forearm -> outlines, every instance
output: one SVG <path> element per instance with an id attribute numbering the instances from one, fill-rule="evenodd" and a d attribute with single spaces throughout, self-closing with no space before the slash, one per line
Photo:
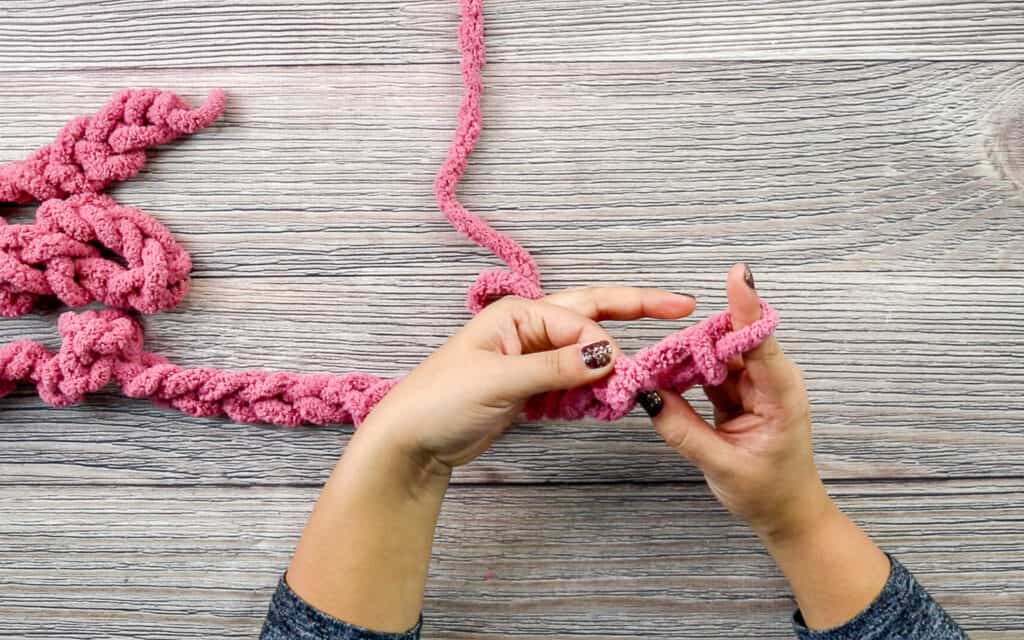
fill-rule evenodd
<path id="1" fill-rule="evenodd" d="M 400 632 L 409 629 L 419 620 L 435 525 L 450 475 L 449 468 L 419 459 L 390 438 L 391 425 L 372 422 L 372 417 L 356 433 L 324 488 L 300 540 L 287 575 L 288 585 L 303 599 L 321 611 L 351 623 L 379 631 Z"/>
<path id="2" fill-rule="evenodd" d="M 805 622 L 811 629 L 828 629 L 845 624 L 867 608 L 880 594 L 890 575 L 889 558 L 846 516 L 835 506 L 822 486 L 803 508 L 804 520 L 783 529 L 758 534 L 788 580 Z"/>

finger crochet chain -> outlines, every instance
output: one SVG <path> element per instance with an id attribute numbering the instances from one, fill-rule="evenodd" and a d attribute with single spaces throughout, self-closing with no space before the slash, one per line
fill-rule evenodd
<path id="1" fill-rule="evenodd" d="M 223 93 L 215 90 L 201 107 L 192 109 L 175 94 L 154 89 L 121 91 L 97 113 L 71 120 L 53 142 L 22 161 L 0 165 L 0 203 L 41 202 L 34 225 L 9 225 L 0 217 L 0 315 L 13 317 L 29 313 L 44 299 L 57 299 L 72 308 L 98 302 L 115 308 L 62 314 L 57 325 L 63 342 L 57 354 L 30 340 L 0 346 L 0 397 L 10 394 L 19 383 L 34 384 L 41 399 L 55 406 L 69 406 L 114 382 L 128 398 L 144 398 L 198 417 L 226 416 L 237 422 L 283 425 L 352 423 L 358 425 L 398 381 L 360 373 L 324 374 L 183 368 L 144 350 L 142 327 L 125 309 L 151 314 L 174 307 L 187 292 L 191 258 L 164 226 L 141 210 L 121 205 L 100 192 L 111 184 L 135 176 L 146 162 L 146 149 L 201 130 L 220 117 L 226 100 Z M 660 387 L 681 392 L 696 384 L 719 385 L 727 375 L 726 360 L 756 346 L 774 331 L 779 317 L 769 305 L 762 303 L 762 317 L 753 324 L 734 332 L 728 312 L 720 314 L 671 335 L 633 357 L 619 356 L 612 374 L 594 385 L 533 397 L 525 407 L 526 417 L 619 419 L 633 408 L 638 393 Z M 508 268 L 483 272 L 470 288 L 466 305 L 474 314 L 501 296 L 514 295 L 535 299 L 544 296 L 536 263 L 524 248 L 460 205 L 455 192 L 481 131 L 482 70 L 485 60 L 482 0 L 461 0 L 460 46 L 465 90 L 454 138 L 435 182 L 438 206 L 452 225 L 469 239 L 498 256 Z"/>

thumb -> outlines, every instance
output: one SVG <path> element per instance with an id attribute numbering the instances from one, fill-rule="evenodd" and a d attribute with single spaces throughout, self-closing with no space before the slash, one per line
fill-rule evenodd
<path id="1" fill-rule="evenodd" d="M 597 381 L 611 373 L 616 353 L 614 345 L 607 339 L 585 345 L 575 344 L 555 349 L 541 351 L 515 357 L 515 364 L 508 368 L 507 388 L 518 397 L 525 398 L 542 393 L 579 387 Z"/>
<path id="2" fill-rule="evenodd" d="M 761 302 L 754 285 L 754 279 L 747 264 L 739 263 L 730 270 L 727 280 L 727 289 L 728 305 L 734 329 L 739 330 L 752 324 L 761 318 Z M 742 360 L 755 383 L 768 387 L 777 384 L 780 380 L 785 379 L 788 369 L 787 361 L 775 336 L 769 335 L 763 342 L 743 355 Z"/>
<path id="3" fill-rule="evenodd" d="M 668 445 L 699 468 L 706 474 L 727 468 L 733 458 L 732 445 L 725 441 L 715 429 L 696 412 L 687 400 L 671 391 L 662 390 L 655 392 L 648 392 L 639 400 L 645 408 L 658 406 L 658 402 L 652 402 L 651 393 L 661 398 L 662 409 L 653 411 L 647 408 L 649 413 L 655 413 L 652 418 L 655 429 Z"/>

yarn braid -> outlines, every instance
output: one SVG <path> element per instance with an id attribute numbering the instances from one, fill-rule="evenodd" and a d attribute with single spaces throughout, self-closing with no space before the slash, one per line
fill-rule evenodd
<path id="1" fill-rule="evenodd" d="M 0 396 L 9 393 L 19 381 L 34 383 L 42 400 L 54 406 L 63 407 L 80 402 L 86 394 L 98 391 L 113 381 L 130 398 L 147 398 L 156 403 L 174 407 L 190 415 L 200 417 L 226 416 L 238 422 L 274 424 L 284 426 L 307 424 L 360 423 L 397 380 L 383 380 L 364 374 L 340 375 L 253 371 L 229 372 L 205 368 L 186 369 L 170 363 L 161 356 L 143 351 L 143 329 L 134 319 L 119 310 L 104 310 L 62 314 L 57 325 L 63 344 L 56 355 L 33 341 L 15 342 L 0 348 Z"/>
<path id="2" fill-rule="evenodd" d="M 146 161 L 145 149 L 203 129 L 219 117 L 224 108 L 225 98 L 223 91 L 213 91 L 201 107 L 192 110 L 178 95 L 156 89 L 122 90 L 96 114 L 73 119 L 61 131 L 54 142 L 36 151 L 25 160 L 0 166 L 0 202 L 26 203 L 54 198 L 62 198 L 72 194 L 99 192 L 114 182 L 127 179 L 137 174 Z"/>
<path id="3" fill-rule="evenodd" d="M 49 199 L 39 207 L 35 224 L 28 225 L 8 225 L 0 218 L 0 315 L 10 317 L 26 314 L 44 297 L 55 297 L 68 306 L 81 306 L 94 302 L 151 313 L 173 308 L 187 293 L 191 259 L 166 228 L 152 217 L 137 209 L 120 205 L 107 195 L 82 193 L 65 199 Z M 118 258 L 103 256 L 99 246 Z"/>
<path id="4" fill-rule="evenodd" d="M 145 149 L 197 131 L 211 124 L 224 109 L 224 94 L 215 91 L 200 108 L 190 109 L 177 95 L 153 89 L 121 92 L 95 115 L 75 119 L 63 129 L 55 142 L 33 153 L 27 160 L 0 166 L 0 202 L 43 200 L 34 225 L 6 225 L 0 218 L 0 315 L 12 316 L 27 313 L 43 298 L 54 297 L 72 307 L 96 301 L 118 308 L 62 314 L 57 325 L 63 342 L 56 354 L 34 341 L 19 341 L 0 346 L 0 397 L 10 394 L 19 383 L 34 384 L 41 399 L 55 406 L 69 406 L 113 383 L 129 398 L 146 398 L 196 417 L 226 416 L 237 422 L 282 425 L 360 423 L 398 381 L 360 373 L 341 374 L 252 371 L 231 372 L 208 368 L 183 368 L 144 350 L 142 325 L 122 309 L 151 313 L 173 307 L 185 296 L 191 260 L 165 227 L 142 211 L 120 205 L 97 191 L 136 174 L 145 162 Z M 618 419 L 633 409 L 637 393 L 662 387 L 681 392 L 694 385 L 719 385 L 727 378 L 727 360 L 759 344 L 774 331 L 779 319 L 774 309 L 763 302 L 759 321 L 734 332 L 728 312 L 720 314 L 671 335 L 633 357 L 617 357 L 612 374 L 594 385 L 532 397 L 524 407 L 527 418 Z M 495 299 L 512 294 L 534 299 L 544 296 L 536 263 L 525 249 L 461 205 L 454 193 L 481 132 L 480 101 L 483 87 L 481 73 L 485 58 L 481 0 L 461 0 L 462 19 L 459 37 L 465 91 L 454 138 L 435 182 L 438 207 L 457 230 L 504 261 L 509 269 L 484 271 L 470 288 L 467 305 L 474 314 Z"/>

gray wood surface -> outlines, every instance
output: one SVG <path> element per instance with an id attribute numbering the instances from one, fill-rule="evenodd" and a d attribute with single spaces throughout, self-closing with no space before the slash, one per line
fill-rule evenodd
<path id="1" fill-rule="evenodd" d="M 571 62 L 731 59 L 1022 59 L 1024 7 L 1015 0 L 968 1 L 956 0 L 772 0 L 711 1 L 647 0 L 639 1 L 519 0 L 489 3 L 489 46 L 493 60 L 567 61 Z M 375 62 L 400 65 L 453 60 L 455 46 L 450 29 L 458 10 L 455 0 L 305 0 L 286 2 L 259 0 L 241 3 L 224 0 L 118 0 L 101 2 L 51 2 L 47 0 L 12 0 L 0 7 L 0 71 L 94 68 L 349 64 Z"/>
<path id="2" fill-rule="evenodd" d="M 814 409 L 819 466 L 843 505 L 909 566 L 978 639 L 1023 636 L 1024 362 L 1024 268 L 1024 5 L 1010 1 L 612 2 L 488 1 L 489 51 L 484 135 L 461 192 L 465 203 L 534 251 L 549 289 L 608 282 L 661 286 L 698 295 L 700 317 L 722 309 L 722 273 L 737 259 L 751 262 L 760 289 L 783 313 L 779 336 L 806 373 Z M 149 347 L 187 365 L 401 374 L 465 321 L 464 288 L 494 260 L 453 233 L 437 212 L 430 187 L 450 136 L 459 96 L 455 0 L 388 2 L 46 2 L 27 0 L 0 5 L 0 162 L 45 144 L 69 117 L 93 110 L 122 86 L 160 86 L 197 100 L 213 86 L 229 91 L 228 112 L 211 130 L 156 151 L 143 175 L 114 190 L 121 202 L 145 208 L 167 224 L 195 256 L 194 288 L 180 309 L 144 319 Z M 24 389 L 0 404 L 0 637 L 252 638 L 314 496 L 349 435 L 345 428 L 287 430 L 195 420 L 102 392 L 78 408 L 50 410 Z M 428 605 L 428 638 L 786 637 L 790 603 L 784 583 L 754 539 L 710 501 L 694 469 L 663 447 L 641 415 L 615 423 L 522 424 L 478 462 L 459 471 L 442 519 Z M 0 343 L 29 336 L 56 347 L 54 315 L 0 321 Z M 673 329 L 668 322 L 612 324 L 624 349 L 637 350 Z M 29 221 L 32 207 L 4 207 L 8 222 Z"/>
<path id="3" fill-rule="evenodd" d="M 807 271 L 982 270 L 1019 268 L 1024 141 L 1019 123 L 1024 112 L 1024 70 L 1018 63 L 802 62 L 779 63 L 708 63 L 492 64 L 486 69 L 485 131 L 461 192 L 467 204 L 534 250 L 552 286 L 628 277 L 684 287 L 699 272 L 718 272 L 743 255 L 763 271 L 785 266 Z M 214 86 L 230 92 L 229 112 L 214 128 L 156 153 L 144 175 L 116 189 L 122 200 L 152 211 L 176 231 L 195 254 L 198 276 L 388 276 L 385 285 L 422 286 L 421 263 L 429 262 L 428 276 L 468 278 L 494 261 L 456 235 L 437 212 L 431 185 L 450 138 L 461 89 L 456 65 L 231 69 L 160 71 L 50 73 L 27 97 L 22 75 L 0 76 L 0 155 L 13 158 L 49 140 L 70 116 L 90 110 L 124 85 L 174 87 L 196 100 Z"/>
<path id="4" fill-rule="evenodd" d="M 584 487 L 459 486 L 450 490 L 441 516 L 425 611 L 429 638 L 482 638 L 788 638 L 792 604 L 785 584 L 750 532 L 719 508 L 703 485 L 595 485 Z M 4 550 L 0 573 L 6 596 L 0 606 L 5 632 L 31 638 L 40 629 L 60 629 L 60 638 L 254 638 L 275 581 L 288 559 L 317 489 L 278 486 L 254 488 L 65 488 L 56 494 L 40 489 L 0 488 L 0 544 Z M 1024 486 L 1010 481 L 842 484 L 830 488 L 840 504 L 889 551 L 897 555 L 976 639 L 1019 639 L 1024 628 L 1024 559 L 1019 552 L 1020 524 L 1024 516 Z"/>

